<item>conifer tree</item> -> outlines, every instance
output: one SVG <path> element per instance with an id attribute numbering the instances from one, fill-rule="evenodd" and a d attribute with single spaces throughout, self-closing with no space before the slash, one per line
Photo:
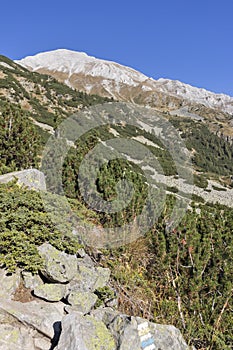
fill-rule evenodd
<path id="1" fill-rule="evenodd" d="M 20 170 L 32 167 L 36 167 L 38 164 L 38 155 L 40 148 L 40 138 L 35 129 L 26 112 L 19 107 L 8 103 L 7 103 L 1 107 L 0 118 L 0 173 L 6 173 L 12 171 Z"/>

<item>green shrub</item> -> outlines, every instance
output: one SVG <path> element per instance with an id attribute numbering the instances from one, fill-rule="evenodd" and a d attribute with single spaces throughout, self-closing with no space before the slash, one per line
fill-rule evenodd
<path id="1" fill-rule="evenodd" d="M 66 251 L 68 253 L 74 254 L 80 247 L 79 238 L 71 236 L 72 227 L 64 217 L 64 213 L 61 213 L 60 218 L 61 222 L 57 222 L 57 226 L 53 223 L 51 217 L 44 207 L 43 202 L 38 192 L 21 188 L 13 182 L 7 185 L 0 185 L 0 209 L 1 213 L 0 222 L 0 264 L 4 266 L 10 271 L 14 271 L 16 267 L 35 272 L 41 267 L 41 260 L 38 254 L 36 247 L 47 241 L 58 249 Z M 50 195 L 53 203 L 60 200 L 58 196 Z M 71 203 L 72 207 L 75 209 L 75 203 Z M 79 205 L 79 211 L 82 212 L 82 207 Z M 58 230 L 58 225 L 60 225 Z"/>

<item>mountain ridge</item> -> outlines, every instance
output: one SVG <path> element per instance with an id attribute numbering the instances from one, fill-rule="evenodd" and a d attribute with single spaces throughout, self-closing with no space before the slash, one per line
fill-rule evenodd
<path id="1" fill-rule="evenodd" d="M 157 93 L 167 94 L 180 100 L 183 100 L 182 105 L 189 103 L 201 104 L 209 108 L 217 110 L 229 114 L 233 114 L 233 97 L 222 93 L 219 94 L 175 80 L 160 78 L 156 80 L 134 69 L 115 62 L 96 58 L 92 56 L 88 56 L 86 53 L 73 51 L 65 49 L 59 49 L 41 53 L 39 53 L 33 56 L 29 56 L 15 62 L 31 70 L 51 75 L 70 86 L 89 93 L 97 93 L 103 96 L 124 100 L 129 100 L 131 95 L 132 102 L 135 102 L 140 94 L 135 89 L 140 86 L 141 93 L 143 92 L 145 96 L 143 99 L 144 104 L 150 104 L 150 94 Z M 170 106 L 166 106 L 170 109 L 176 109 Z"/>

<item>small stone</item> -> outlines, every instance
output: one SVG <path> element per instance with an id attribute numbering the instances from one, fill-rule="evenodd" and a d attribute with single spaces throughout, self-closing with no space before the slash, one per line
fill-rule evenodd
<path id="1" fill-rule="evenodd" d="M 11 299 L 11 298 L 19 286 L 20 282 L 20 273 L 18 270 L 16 273 L 10 274 L 8 275 L 6 270 L 2 269 L 0 269 L 0 279 L 1 283 L 0 294 L 0 298 L 7 299 Z"/>
<path id="2" fill-rule="evenodd" d="M 33 274 L 29 272 L 23 271 L 22 273 L 23 283 L 25 287 L 25 288 L 32 289 L 33 289 L 38 286 L 43 284 L 43 282 L 39 275 L 33 275 Z"/>
<path id="3" fill-rule="evenodd" d="M 78 257 L 80 258 L 84 258 L 86 254 L 85 250 L 83 248 L 79 248 L 81 249 L 78 249 L 77 254 Z"/>
<path id="4" fill-rule="evenodd" d="M 96 269 L 97 276 L 98 276 L 94 286 L 95 287 L 92 287 L 96 289 L 105 287 L 108 283 L 109 281 L 111 272 L 110 269 L 106 268 L 98 267 Z"/>
<path id="5" fill-rule="evenodd" d="M 68 297 L 68 301 L 71 305 L 75 307 L 75 311 L 82 312 L 80 313 L 86 314 L 90 312 L 90 311 L 94 306 L 98 298 L 94 293 L 88 292 L 71 292 Z"/>

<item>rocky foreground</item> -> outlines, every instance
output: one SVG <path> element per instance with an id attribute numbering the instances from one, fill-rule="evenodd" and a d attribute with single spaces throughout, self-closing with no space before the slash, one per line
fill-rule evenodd
<path id="1" fill-rule="evenodd" d="M 13 274 L 9 274 L 4 269 L 0 270 L 1 281 L 0 300 L 0 350 L 123 350 L 186 350 L 191 349 L 184 340 L 179 330 L 173 326 L 156 324 L 141 318 L 124 315 L 117 311 L 117 295 L 109 285 L 110 269 L 100 267 L 81 249 L 74 255 L 69 255 L 56 249 L 46 242 L 38 248 L 40 254 L 44 262 L 44 270 L 37 275 L 33 275 L 28 272 L 17 271 Z"/>

